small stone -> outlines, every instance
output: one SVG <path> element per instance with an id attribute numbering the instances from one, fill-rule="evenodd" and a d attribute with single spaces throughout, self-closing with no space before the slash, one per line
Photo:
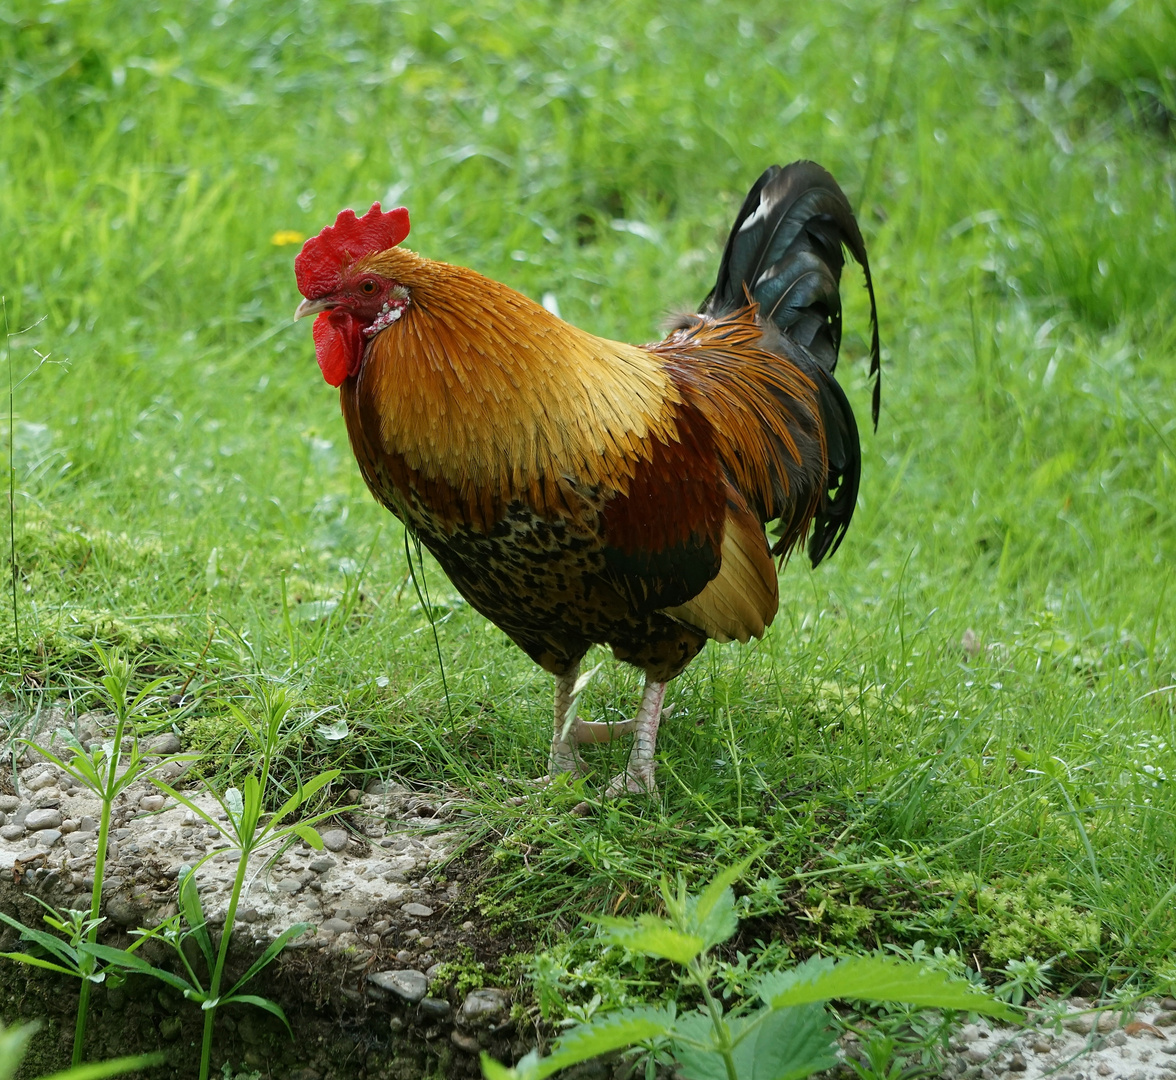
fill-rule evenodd
<path id="1" fill-rule="evenodd" d="M 1167 1027 L 1176 1026 L 1176 1011 L 1169 1010 L 1157 1014 L 1153 1019 L 1152 1023 L 1160 1027 Z"/>
<path id="2" fill-rule="evenodd" d="M 452 1008 L 449 1002 L 438 998 L 426 997 L 421 1000 L 419 1008 L 421 1015 L 433 1020 L 444 1020 L 451 1014 Z"/>
<path id="3" fill-rule="evenodd" d="M 325 831 L 321 834 L 324 845 L 327 850 L 334 852 L 342 851 L 347 845 L 348 839 L 348 835 L 346 831 L 341 829 L 333 829 Z"/>
<path id="4" fill-rule="evenodd" d="M 433 940 L 431 937 L 423 936 L 418 940 L 418 946 L 422 948 L 431 948 L 433 944 Z"/>
<path id="5" fill-rule="evenodd" d="M 252 906 L 248 906 L 238 911 L 237 917 L 241 922 L 252 924 L 260 920 L 261 916 L 257 909 Z"/>
<path id="6" fill-rule="evenodd" d="M 1166 1011 L 1171 1011 L 1176 1012 L 1176 998 L 1170 996 L 1162 999 L 1160 1003 L 1160 1008 Z"/>
<path id="7" fill-rule="evenodd" d="M 476 1028 L 490 1026 L 497 1020 L 505 1016 L 509 1008 L 509 999 L 502 989 L 485 988 L 472 990 L 467 996 L 460 1009 L 459 1021 L 463 1026 Z"/>
<path id="8" fill-rule="evenodd" d="M 1047 1039 L 1043 1037 L 1038 1037 L 1032 1044 L 1032 1048 L 1035 1053 L 1041 1054 L 1045 1054 L 1050 1052 L 1052 1048 L 1051 1042 Z"/>
<path id="9" fill-rule="evenodd" d="M 0 795 L 0 812 L 11 813 L 17 810 L 21 804 L 21 800 L 18 796 L 9 794 Z"/>
<path id="10" fill-rule="evenodd" d="M 178 753 L 181 748 L 180 738 L 171 732 L 167 732 L 149 739 L 146 743 L 146 749 L 148 753 L 163 755 Z"/>
<path id="11" fill-rule="evenodd" d="M 158 794 L 151 794 L 140 797 L 138 805 L 141 810 L 154 813 L 162 810 L 165 804 L 165 796 Z"/>
<path id="12" fill-rule="evenodd" d="M 276 887 L 284 893 L 292 895 L 298 893 L 304 887 L 302 882 L 297 878 L 291 877 L 287 877 L 278 882 Z"/>
<path id="13" fill-rule="evenodd" d="M 1114 1070 L 1107 1062 L 1099 1062 L 1096 1068 L 1096 1072 L 1101 1076 L 1110 1076 Z"/>
<path id="14" fill-rule="evenodd" d="M 9 841 L 14 841 L 18 840 L 24 835 L 25 829 L 23 825 L 17 824 L 8 824 L 0 828 L 0 838 Z"/>
<path id="15" fill-rule="evenodd" d="M 98 830 L 98 823 L 94 817 L 90 815 L 84 815 L 78 822 L 79 831 L 84 832 L 94 832 Z"/>
<path id="16" fill-rule="evenodd" d="M 1167 1042 L 1160 1048 L 1162 1053 L 1176 1055 L 1176 1042 Z"/>
<path id="17" fill-rule="evenodd" d="M 336 861 L 329 856 L 320 856 L 311 860 L 308 865 L 309 869 L 317 873 L 324 873 L 337 865 Z"/>
<path id="18" fill-rule="evenodd" d="M 970 1047 L 965 1052 L 963 1056 L 969 1064 L 979 1064 L 987 1061 L 990 1056 L 987 1050 L 979 1047 Z"/>
<path id="19" fill-rule="evenodd" d="M 47 771 L 41 773 L 34 777 L 25 781 L 23 786 L 30 792 L 35 792 L 56 785 L 56 778 L 52 772 Z"/>
<path id="20" fill-rule="evenodd" d="M 1119 1014 L 1112 1012 L 1102 1012 L 1098 1014 L 1096 1027 L 1098 1031 L 1102 1033 L 1115 1032 L 1120 1026 L 1120 1018 Z"/>
<path id="21" fill-rule="evenodd" d="M 44 829 L 56 829 L 63 822 L 63 816 L 58 809 L 39 809 L 30 812 L 25 821 L 25 827 L 32 832 Z"/>
<path id="22" fill-rule="evenodd" d="M 1025 1058 L 1019 1053 L 1014 1053 L 1011 1058 L 1008 1064 L 1008 1070 L 1012 1072 L 1024 1072 L 1027 1068 L 1027 1064 Z"/>
<path id="23" fill-rule="evenodd" d="M 401 910 L 406 914 L 414 917 L 423 918 L 427 918 L 433 915 L 434 909 L 419 903 L 413 902 L 401 906 Z"/>
<path id="24" fill-rule="evenodd" d="M 467 920 L 461 924 L 461 930 L 467 932 L 472 931 L 475 924 L 471 921 Z"/>
<path id="25" fill-rule="evenodd" d="M 1107 1042 L 1111 1045 L 1118 1047 L 1126 1045 L 1128 1041 L 1128 1037 L 1124 1031 L 1120 1030 L 1114 1032 L 1108 1037 Z"/>
<path id="26" fill-rule="evenodd" d="M 372 973 L 368 977 L 368 981 L 381 988 L 391 992 L 410 1003 L 420 1002 L 426 995 L 428 984 L 427 976 L 419 971 L 408 969 Z"/>
<path id="27" fill-rule="evenodd" d="M 478 1054 L 480 1051 L 480 1045 L 475 1037 L 463 1033 L 455 1029 L 451 1033 L 450 1038 L 452 1043 L 458 1048 L 470 1054 Z"/>
<path id="28" fill-rule="evenodd" d="M 337 935 L 349 932 L 353 930 L 353 924 L 341 918 L 331 918 L 324 921 L 320 926 L 320 930 L 329 934 Z"/>
<path id="29" fill-rule="evenodd" d="M 62 837 L 61 831 L 57 829 L 46 829 L 38 831 L 35 835 L 38 846 L 49 848 L 53 847 Z"/>
<path id="30" fill-rule="evenodd" d="M 426 975 L 429 979 L 431 983 L 439 974 L 443 964 L 439 962 L 435 962 L 426 968 Z"/>
<path id="31" fill-rule="evenodd" d="M 1063 1020 L 1063 1027 L 1067 1030 L 1082 1035 L 1088 1034 L 1094 1029 L 1095 1023 L 1095 1018 L 1090 1015 L 1076 1015 L 1070 1016 Z"/>
<path id="32" fill-rule="evenodd" d="M 78 829 L 78 822 L 74 819 L 65 819 L 61 824 L 60 829 L 63 834 L 68 834 L 75 833 Z"/>
<path id="33" fill-rule="evenodd" d="M 105 914 L 113 923 L 125 927 L 137 926 L 143 919 L 143 915 L 139 908 L 123 896 L 113 896 L 105 903 Z"/>

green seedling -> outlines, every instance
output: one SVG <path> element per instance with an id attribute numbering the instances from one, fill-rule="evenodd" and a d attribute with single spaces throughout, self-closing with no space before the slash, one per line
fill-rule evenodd
<path id="1" fill-rule="evenodd" d="M 68 937 L 69 945 L 42 931 L 33 930 L 4 915 L 5 921 L 56 956 L 61 963 L 39 960 L 28 954 L 6 954 L 12 959 L 60 971 L 81 979 L 72 1055 L 73 1066 L 82 1061 L 91 986 L 104 978 L 95 954 L 85 947 L 94 945 L 101 922 L 100 907 L 113 804 L 121 793 L 175 758 L 149 759 L 142 754 L 134 721 L 140 718 L 164 679 L 153 680 L 132 696 L 131 687 L 134 668 L 119 650 L 106 651 L 95 645 L 95 654 L 103 672 L 98 690 L 104 704 L 114 715 L 113 737 L 85 748 L 69 730 L 58 729 L 56 739 L 65 748 L 63 753 L 29 740 L 23 740 L 101 800 L 101 811 L 89 912 L 49 910 L 44 920 Z M 123 742 L 129 733 L 131 747 L 124 752 Z"/>
<path id="2" fill-rule="evenodd" d="M 609 941 L 639 955 L 672 962 L 680 968 L 679 983 L 702 997 L 702 1007 L 679 1012 L 676 1002 L 604 1013 L 572 1029 L 545 1059 L 534 1050 L 510 1070 L 483 1053 L 482 1066 L 486 1080 L 542 1080 L 560 1070 L 609 1052 L 640 1047 L 657 1054 L 665 1047 L 685 1080 L 797 1080 L 836 1064 L 836 1047 L 824 1003 L 834 999 L 897 1003 L 920 1007 L 982 1013 L 1008 1020 L 1015 1016 L 1009 1007 L 967 983 L 921 965 L 879 957 L 856 957 L 838 962 L 817 957 L 795 968 L 765 973 L 754 984 L 751 999 L 760 1005 L 744 1004 L 727 1011 L 710 986 L 719 965 L 712 950 L 732 936 L 739 927 L 732 885 L 751 863 L 747 860 L 718 874 L 699 894 L 689 894 L 681 877 L 674 888 L 663 876 L 660 892 L 666 916 L 647 914 L 635 919 L 599 919 Z"/>

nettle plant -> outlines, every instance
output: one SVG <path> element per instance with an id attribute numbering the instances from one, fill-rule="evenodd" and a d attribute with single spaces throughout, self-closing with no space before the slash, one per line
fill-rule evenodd
<path id="1" fill-rule="evenodd" d="M 678 978 L 682 988 L 701 995 L 702 1006 L 680 1010 L 676 1002 L 620 1010 L 591 1018 L 562 1037 L 547 1058 L 533 1051 L 510 1069 L 483 1053 L 481 1062 L 485 1080 L 541 1080 L 565 1068 L 608 1053 L 638 1049 L 650 1065 L 674 1063 L 683 1080 L 797 1080 L 838 1064 L 837 1047 L 826 1004 L 832 1000 L 852 1000 L 985 1014 L 1006 1020 L 1016 1019 L 1012 1008 L 964 981 L 919 963 L 875 956 L 835 960 L 816 957 L 797 967 L 764 973 L 750 986 L 746 1001 L 727 1011 L 711 985 L 720 964 L 713 950 L 736 933 L 738 922 L 732 885 L 750 865 L 751 858 L 722 872 L 698 894 L 689 894 L 681 876 L 673 887 L 664 876 L 660 885 L 666 916 L 647 914 L 635 919 L 599 919 L 608 941 L 641 956 L 672 961 L 681 969 Z"/>

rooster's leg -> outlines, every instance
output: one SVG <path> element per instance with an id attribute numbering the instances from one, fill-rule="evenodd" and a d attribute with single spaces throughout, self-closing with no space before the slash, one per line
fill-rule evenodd
<path id="1" fill-rule="evenodd" d="M 654 755 L 658 730 L 667 683 L 654 681 L 647 678 L 638 715 L 633 722 L 634 740 L 627 767 L 625 772 L 613 778 L 606 792 L 606 796 L 616 796 L 627 792 L 637 794 L 653 794 L 656 789 L 654 778 Z"/>
<path id="2" fill-rule="evenodd" d="M 575 777 L 583 774 L 583 764 L 575 750 L 575 710 L 580 690 L 579 681 L 579 664 L 577 663 L 567 674 L 555 676 L 554 729 L 549 761 L 549 779 L 568 771 Z"/>

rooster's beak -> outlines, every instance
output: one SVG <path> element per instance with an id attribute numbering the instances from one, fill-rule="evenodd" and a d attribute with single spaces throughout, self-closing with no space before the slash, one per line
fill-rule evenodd
<path id="1" fill-rule="evenodd" d="M 294 319 L 296 321 L 304 317 L 317 314 L 337 306 L 335 302 L 328 298 L 320 298 L 322 299 L 312 300 L 306 299 L 301 302 L 295 312 Z"/>

